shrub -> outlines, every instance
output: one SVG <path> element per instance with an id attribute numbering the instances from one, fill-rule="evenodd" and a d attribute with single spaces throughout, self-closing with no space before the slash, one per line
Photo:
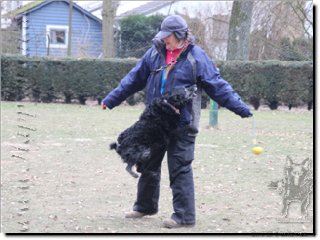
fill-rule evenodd
<path id="1" fill-rule="evenodd" d="M 312 105 L 313 99 L 313 62 L 307 61 L 288 62 L 282 61 L 227 61 L 225 62 L 220 62 L 217 64 L 220 68 L 222 77 L 230 83 L 243 99 L 244 101 L 249 102 L 253 105 L 255 109 L 258 109 L 262 100 L 266 102 L 270 109 L 277 109 L 280 104 L 292 105 L 299 106 L 297 105 L 307 104 Z"/>
<path id="2" fill-rule="evenodd" d="M 118 84 L 121 79 L 135 64 L 137 60 L 117 59 L 100 60 L 84 59 L 80 60 L 72 59 L 68 59 L 54 60 L 46 58 L 30 58 L 11 56 L 1 56 L 1 66 L 2 72 L 1 77 L 2 87 L 1 92 L 2 96 L 2 100 L 14 101 L 21 100 L 26 97 L 33 101 L 51 102 L 58 98 L 63 99 L 66 103 L 70 103 L 73 99 L 77 99 L 82 105 L 90 97 L 99 101 Z"/>
<path id="3" fill-rule="evenodd" d="M 151 41 L 157 33 L 159 29 L 161 23 L 164 18 L 164 15 L 154 15 L 149 17 L 142 15 L 132 15 L 122 19 L 120 23 L 121 27 L 120 26 L 118 49 L 118 55 L 121 57 L 134 57 L 138 58 L 142 57 L 148 48 L 151 47 Z"/>

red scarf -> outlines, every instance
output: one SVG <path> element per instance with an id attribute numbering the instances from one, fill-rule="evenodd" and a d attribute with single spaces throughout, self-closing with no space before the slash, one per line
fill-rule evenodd
<path id="1" fill-rule="evenodd" d="M 166 64 L 173 63 L 175 62 L 178 56 L 181 52 L 184 49 L 182 48 L 178 48 L 176 49 L 175 49 L 171 51 L 172 50 L 167 50 L 166 55 Z"/>
<path id="2" fill-rule="evenodd" d="M 184 50 L 188 47 L 189 43 L 190 42 L 186 41 L 185 42 L 182 48 L 177 48 L 171 51 L 172 50 L 167 50 L 166 55 L 166 64 L 172 64 L 168 66 L 166 70 L 166 74 L 165 79 L 167 79 L 167 77 L 170 71 L 175 64 L 177 59 Z"/>

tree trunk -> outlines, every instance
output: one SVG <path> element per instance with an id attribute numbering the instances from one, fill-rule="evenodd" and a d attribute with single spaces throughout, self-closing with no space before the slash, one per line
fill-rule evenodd
<path id="1" fill-rule="evenodd" d="M 249 60 L 249 52 L 250 36 L 251 20 L 254 1 L 249 0 L 243 1 L 238 0 L 233 2 L 232 10 L 229 27 L 228 43 L 227 54 L 227 60 Z"/>
<path id="2" fill-rule="evenodd" d="M 2 0 L 0 0 L 0 55 L 2 55 Z"/>
<path id="3" fill-rule="evenodd" d="M 103 41 L 103 55 L 105 58 L 114 57 L 115 53 L 114 46 L 114 30 L 113 32 L 114 19 L 118 5 L 118 1 L 107 0 L 103 0 L 103 9 L 102 14 L 103 24 L 102 29 L 103 27 L 103 37 L 102 35 Z"/>

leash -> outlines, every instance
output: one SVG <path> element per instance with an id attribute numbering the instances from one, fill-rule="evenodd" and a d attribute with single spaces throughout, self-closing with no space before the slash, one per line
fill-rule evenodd
<path id="1" fill-rule="evenodd" d="M 167 101 L 167 99 L 164 99 L 164 103 L 166 104 L 170 107 L 176 112 L 174 113 L 180 114 L 180 113 L 179 109 L 178 109 Z"/>
<path id="2" fill-rule="evenodd" d="M 157 69 L 151 71 L 151 74 L 157 73 L 167 68 L 172 65 L 176 64 L 178 62 L 178 58 L 176 61 L 172 62 L 171 62 L 168 64 L 164 65 Z"/>
<path id="3" fill-rule="evenodd" d="M 253 141 L 253 145 L 257 145 L 256 132 L 256 125 L 254 116 L 252 116 L 252 129 Z"/>

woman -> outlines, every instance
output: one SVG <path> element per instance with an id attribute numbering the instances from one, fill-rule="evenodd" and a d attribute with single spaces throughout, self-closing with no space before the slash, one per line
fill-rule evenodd
<path id="1" fill-rule="evenodd" d="M 107 108 L 111 109 L 119 104 L 132 94 L 146 87 L 146 104 L 150 104 L 153 99 L 159 97 L 164 93 L 170 91 L 174 88 L 183 86 L 187 87 L 196 83 L 198 88 L 198 93 L 196 98 L 180 110 L 180 121 L 179 128 L 184 130 L 172 135 L 168 149 L 164 149 L 152 159 L 146 171 L 141 174 L 138 183 L 137 198 L 132 211 L 126 214 L 126 218 L 138 218 L 158 213 L 161 167 L 162 160 L 167 150 L 167 156 L 170 181 L 173 197 L 173 204 L 174 212 L 171 217 L 163 222 L 164 227 L 172 228 L 192 226 L 196 223 L 195 212 L 194 185 L 192 169 L 191 165 L 194 158 L 194 150 L 195 140 L 198 130 L 201 106 L 201 93 L 202 89 L 215 101 L 220 105 L 243 117 L 253 116 L 248 107 L 240 98 L 226 81 L 220 77 L 220 73 L 202 49 L 194 44 L 194 39 L 189 30 L 186 21 L 178 15 L 173 15 L 165 18 L 162 23 L 160 31 L 153 40 L 153 45 L 131 71 L 123 78 L 118 86 L 106 96 L 102 102 L 103 109 Z"/>

